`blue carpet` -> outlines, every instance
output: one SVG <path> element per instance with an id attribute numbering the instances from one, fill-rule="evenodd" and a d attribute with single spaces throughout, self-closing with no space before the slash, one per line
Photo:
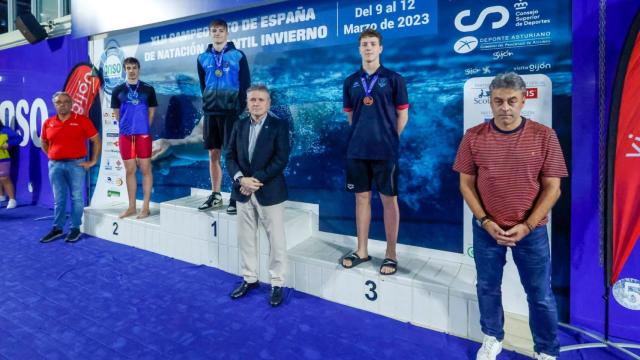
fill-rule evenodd
<path id="1" fill-rule="evenodd" d="M 0 359 L 347 359 L 474 359 L 479 344 L 327 301 L 292 290 L 288 291 L 285 303 L 280 308 L 271 308 L 267 302 L 269 286 L 264 284 L 247 298 L 232 301 L 227 294 L 239 283 L 239 278 L 213 268 L 193 265 L 155 254 L 87 236 L 74 245 L 61 240 L 46 244 L 39 244 L 39 238 L 51 229 L 51 219 L 34 221 L 35 218 L 53 215 L 51 210 L 33 206 L 22 206 L 12 210 L 0 209 Z M 602 350 L 586 350 L 561 356 L 567 359 L 616 359 L 615 355 Z M 505 351 L 498 359 L 526 359 L 522 355 Z M 562 334 L 562 343 L 576 341 L 566 334 Z"/>

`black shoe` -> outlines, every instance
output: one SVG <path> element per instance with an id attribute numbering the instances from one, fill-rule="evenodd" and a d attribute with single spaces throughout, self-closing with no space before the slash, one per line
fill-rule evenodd
<path id="1" fill-rule="evenodd" d="M 245 281 L 243 281 L 240 286 L 237 287 L 230 295 L 232 299 L 237 299 L 242 297 L 246 295 L 249 291 L 258 287 L 259 286 L 259 282 L 258 281 L 251 283 L 249 283 Z"/>
<path id="2" fill-rule="evenodd" d="M 270 300 L 270 304 L 272 307 L 276 307 L 280 305 L 283 301 L 283 287 L 276 286 L 272 286 L 271 291 Z"/>
<path id="3" fill-rule="evenodd" d="M 202 211 L 207 210 L 211 208 L 215 208 L 223 206 L 223 201 L 221 193 L 217 192 L 213 192 L 202 205 L 198 207 L 198 210 Z"/>
<path id="4" fill-rule="evenodd" d="M 67 236 L 65 240 L 65 242 L 72 243 L 79 241 L 82 234 L 78 228 L 72 228 Z"/>
<path id="5" fill-rule="evenodd" d="M 47 243 L 55 240 L 63 235 L 63 231 L 57 227 L 53 227 L 53 229 L 39 241 L 42 243 Z"/>
<path id="6" fill-rule="evenodd" d="M 226 210 L 226 213 L 230 215 L 235 215 L 237 214 L 236 201 L 237 200 L 231 199 L 230 198 L 229 204 Z"/>

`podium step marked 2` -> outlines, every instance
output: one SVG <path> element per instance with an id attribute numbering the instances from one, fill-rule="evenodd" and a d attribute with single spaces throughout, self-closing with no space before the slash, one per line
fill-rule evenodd
<path id="1" fill-rule="evenodd" d="M 318 216 L 317 205 L 288 202 L 285 211 L 285 228 L 289 261 L 289 271 L 287 275 L 287 286 L 325 299 L 443 332 L 478 341 L 482 340 L 475 284 L 475 268 L 470 265 L 431 257 L 419 258 L 399 252 L 399 270 L 394 276 L 382 276 L 378 272 L 384 253 L 381 249 L 371 248 L 372 260 L 352 269 L 343 269 L 338 262 L 339 258 L 354 248 L 353 240 L 347 236 L 337 241 L 335 234 L 326 234 L 318 231 Z M 85 208 L 83 232 L 100 238 L 160 254 L 194 264 L 211 266 L 239 276 L 239 256 L 236 232 L 236 217 L 226 214 L 225 208 L 201 212 L 196 209 L 210 193 L 194 188 L 190 196 L 152 205 L 151 217 L 139 220 L 134 217 L 119 220 L 118 215 L 127 205 L 117 203 L 107 206 Z M 526 319 L 511 316 L 507 313 L 505 347 L 529 354 L 532 347 Z M 268 283 L 269 244 L 264 229 L 259 230 L 259 280 Z"/>

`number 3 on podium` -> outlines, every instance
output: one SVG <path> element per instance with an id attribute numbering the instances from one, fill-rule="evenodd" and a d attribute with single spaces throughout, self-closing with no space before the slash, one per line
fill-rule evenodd
<path id="1" fill-rule="evenodd" d="M 366 299 L 370 301 L 376 301 L 378 297 L 378 293 L 376 292 L 377 286 L 375 282 L 371 280 L 366 280 L 365 285 L 369 286 L 368 293 L 365 294 Z"/>

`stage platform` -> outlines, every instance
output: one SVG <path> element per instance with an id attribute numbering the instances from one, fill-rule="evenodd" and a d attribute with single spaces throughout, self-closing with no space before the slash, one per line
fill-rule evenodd
<path id="1" fill-rule="evenodd" d="M 384 242 L 370 240 L 370 254 L 374 259 L 353 269 L 344 269 L 338 263 L 339 258 L 354 248 L 356 243 L 353 237 L 322 232 L 318 228 L 318 205 L 295 202 L 286 202 L 285 225 L 289 263 L 287 286 L 318 297 L 453 335 L 478 341 L 482 339 L 475 285 L 475 267 L 467 261 L 459 260 L 457 256 L 439 251 L 399 245 L 399 271 L 393 276 L 379 275 L 378 270 L 384 256 Z M 232 274 L 239 275 L 239 256 L 236 232 L 236 217 L 226 214 L 225 208 L 201 212 L 196 209 L 211 192 L 193 188 L 190 196 L 152 205 L 150 217 L 138 220 L 133 217 L 119 220 L 118 216 L 127 206 L 121 203 L 84 208 L 83 232 L 107 240 L 145 250 L 194 264 L 214 267 Z M 517 314 L 505 313 L 505 347 L 529 355 L 533 349 L 527 318 Z M 260 263 L 259 281 L 269 283 L 268 264 L 269 247 L 266 235 L 261 228 L 259 236 Z"/>

